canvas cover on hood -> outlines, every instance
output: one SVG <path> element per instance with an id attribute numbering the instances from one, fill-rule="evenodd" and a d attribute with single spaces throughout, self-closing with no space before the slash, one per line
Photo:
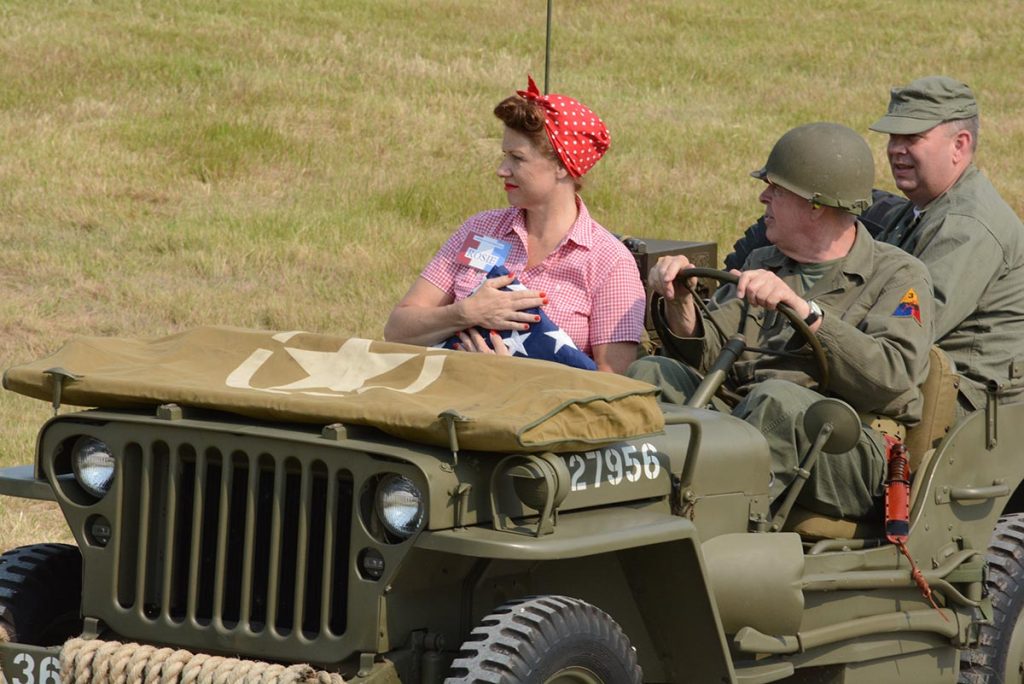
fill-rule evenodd
<path id="1" fill-rule="evenodd" d="M 449 447 L 449 421 L 440 415 L 452 410 L 462 418 L 454 423 L 460 449 L 512 452 L 544 450 L 569 451 L 663 431 L 664 420 L 651 385 L 610 373 L 581 370 L 546 361 L 486 355 L 303 332 L 275 332 L 222 327 L 203 327 L 160 338 L 76 337 L 51 356 L 5 371 L 4 388 L 46 401 L 53 397 L 55 377 L 46 371 L 57 367 L 77 377 L 65 379 L 60 401 L 81 407 L 124 408 L 175 403 L 182 406 L 223 410 L 263 420 L 326 424 L 338 422 L 373 426 L 406 440 Z"/>

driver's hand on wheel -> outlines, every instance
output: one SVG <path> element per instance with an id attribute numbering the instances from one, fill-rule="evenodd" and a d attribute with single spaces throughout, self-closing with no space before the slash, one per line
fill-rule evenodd
<path id="1" fill-rule="evenodd" d="M 675 282 L 679 273 L 694 265 L 683 255 L 661 256 L 648 274 L 648 283 L 651 289 L 665 298 L 666 305 L 665 310 L 667 323 L 671 331 L 679 337 L 691 337 L 698 328 L 699 317 L 693 299 L 692 289 L 696 286 L 697 278 L 688 278 L 686 288 Z"/>
<path id="2" fill-rule="evenodd" d="M 660 294 L 666 299 L 681 302 L 693 298 L 690 290 L 684 287 L 676 287 L 675 280 L 679 273 L 694 265 L 683 255 L 661 256 L 648 274 L 648 283 L 652 290 Z M 690 288 L 696 287 L 697 278 L 690 278 L 687 282 Z"/>
<path id="3" fill-rule="evenodd" d="M 737 285 L 737 296 L 745 299 L 753 305 L 760 306 L 770 310 L 776 310 L 780 303 L 788 305 L 800 318 L 805 319 L 810 315 L 811 310 L 809 304 L 802 296 L 798 294 L 775 273 L 767 270 L 752 270 L 740 272 L 735 270 L 731 271 L 739 277 Z M 816 321 L 811 330 L 815 330 L 820 323 Z"/>

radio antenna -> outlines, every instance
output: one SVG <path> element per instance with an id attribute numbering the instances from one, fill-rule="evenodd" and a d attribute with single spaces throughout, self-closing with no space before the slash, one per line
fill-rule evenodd
<path id="1" fill-rule="evenodd" d="M 553 0 L 547 0 L 546 42 L 545 53 L 544 82 L 544 95 L 548 94 L 549 90 L 549 73 L 550 57 L 551 35 L 552 13 Z"/>

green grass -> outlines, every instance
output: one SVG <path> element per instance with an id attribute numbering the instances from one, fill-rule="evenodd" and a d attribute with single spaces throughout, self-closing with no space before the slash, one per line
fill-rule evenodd
<path id="1" fill-rule="evenodd" d="M 0 367 L 46 355 L 73 334 L 157 335 L 207 323 L 379 337 L 387 313 L 439 245 L 469 214 L 505 202 L 495 176 L 500 128 L 490 109 L 532 74 L 543 79 L 545 1 L 502 3 L 461 0 L 237 0 L 233 2 L 164 1 L 5 0 L 0 9 Z M 613 148 L 588 179 L 584 194 L 593 214 L 609 228 L 634 235 L 717 241 L 724 250 L 759 212 L 757 184 L 746 173 L 762 163 L 775 139 L 793 125 L 816 120 L 836 120 L 864 132 L 876 153 L 879 185 L 892 188 L 883 160 L 884 138 L 865 129 L 886 107 L 889 86 L 931 73 L 953 74 L 972 84 L 981 102 L 983 127 L 980 163 L 1018 212 L 1024 209 L 1024 16 L 1017 0 L 916 2 L 810 1 L 555 0 L 551 89 L 575 95 L 600 113 L 612 130 Z M 30 461 L 36 428 L 48 414 L 46 404 L 0 392 L 0 467 Z M 0 548 L 61 533 L 59 517 L 20 502 L 0 501 Z"/>

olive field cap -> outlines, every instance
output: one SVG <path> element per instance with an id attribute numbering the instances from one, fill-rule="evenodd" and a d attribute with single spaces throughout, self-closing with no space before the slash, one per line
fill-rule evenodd
<path id="1" fill-rule="evenodd" d="M 753 177 L 782 187 L 815 204 L 832 207 L 858 216 L 871 205 L 874 179 L 874 159 L 870 147 L 860 134 L 845 126 L 832 123 L 818 122 L 797 127 L 787 132 L 775 143 L 764 166 L 750 173 Z"/>
<path id="2" fill-rule="evenodd" d="M 869 127 L 873 131 L 891 134 L 910 135 L 922 133 L 944 122 L 978 117 L 978 107 L 973 93 L 967 84 L 945 76 L 930 76 L 918 79 L 903 87 L 896 87 L 891 90 L 891 98 L 887 114 Z"/>

